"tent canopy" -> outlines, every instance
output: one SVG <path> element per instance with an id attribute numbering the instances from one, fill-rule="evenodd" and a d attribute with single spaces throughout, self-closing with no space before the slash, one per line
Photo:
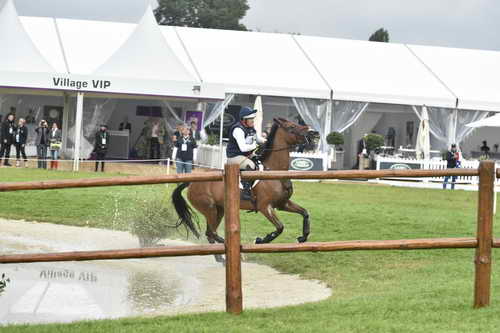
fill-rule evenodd
<path id="1" fill-rule="evenodd" d="M 484 127 L 500 127 L 500 114 L 496 114 L 496 115 L 474 122 L 470 123 L 465 126 L 475 128 Z"/>
<path id="2" fill-rule="evenodd" d="M 192 76 L 168 45 L 157 25 L 150 7 L 139 24 L 127 24 L 46 18 L 19 18 L 12 0 L 7 0 L 0 9 L 0 44 L 9 46 L 9 52 L 0 53 L 0 88 L 64 91 L 72 93 L 79 91 L 96 93 L 150 96 L 154 98 L 170 97 L 200 99 L 224 99 L 224 91 L 222 87 L 199 81 L 196 77 Z"/>
<path id="3" fill-rule="evenodd" d="M 455 108 L 467 110 L 500 111 L 500 96 L 497 92 L 497 80 L 500 75 L 500 52 L 419 46 L 283 34 L 158 26 L 149 8 L 139 24 L 28 17 L 18 18 L 11 0 L 7 0 L 0 10 L 0 43 L 14 46 L 0 55 L 0 88 L 35 88 L 74 92 L 79 90 L 72 86 L 54 84 L 58 78 L 87 82 L 86 92 L 111 94 L 115 93 L 146 96 L 210 99 L 223 99 L 225 93 L 329 99 L 332 93 L 334 99 L 340 100 Z"/>
<path id="4" fill-rule="evenodd" d="M 371 42 L 307 36 L 295 36 L 295 38 L 326 79 L 333 90 L 333 99 L 398 104 L 410 104 L 417 105 L 428 104 L 436 106 L 449 107 L 455 107 L 455 98 L 409 51 L 405 45 L 400 44 Z"/>
<path id="5" fill-rule="evenodd" d="M 464 109 L 490 111 L 500 111 L 500 95 L 498 92 L 500 73 L 500 52 L 479 50 L 464 49 L 410 45 L 409 47 L 415 54 L 419 58 L 429 67 L 458 98 L 458 107 Z"/>
<path id="6" fill-rule="evenodd" d="M 302 97 L 325 99 L 329 98 L 330 89 L 308 59 L 298 47 L 292 37 L 287 34 L 279 34 L 223 30 L 188 28 L 175 28 L 199 72 L 202 79 L 211 82 L 223 84 L 228 93 L 237 93 L 259 95 Z"/>

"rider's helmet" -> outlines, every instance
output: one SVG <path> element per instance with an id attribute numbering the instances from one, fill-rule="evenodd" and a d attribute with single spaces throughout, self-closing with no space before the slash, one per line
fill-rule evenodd
<path id="1" fill-rule="evenodd" d="M 240 110 L 239 114 L 239 118 L 242 120 L 247 119 L 252 119 L 256 117 L 256 114 L 257 110 L 252 109 L 249 107 L 244 107 Z"/>

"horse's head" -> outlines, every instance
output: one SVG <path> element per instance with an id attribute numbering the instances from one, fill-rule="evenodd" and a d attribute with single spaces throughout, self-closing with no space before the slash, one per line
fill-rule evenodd
<path id="1" fill-rule="evenodd" d="M 287 120 L 282 118 L 275 118 L 274 121 L 280 128 L 284 129 L 286 133 L 285 140 L 288 145 L 293 145 L 300 144 L 309 143 L 313 141 L 319 137 L 319 133 L 315 131 L 311 130 L 310 126 L 303 126 Z"/>

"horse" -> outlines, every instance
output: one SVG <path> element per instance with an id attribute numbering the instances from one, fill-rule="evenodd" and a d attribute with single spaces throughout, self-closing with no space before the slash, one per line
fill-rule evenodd
<path id="1" fill-rule="evenodd" d="M 178 226 L 183 225 L 199 239 L 200 234 L 193 220 L 193 211 L 182 196 L 182 191 L 188 187 L 187 197 L 192 206 L 205 217 L 207 225 L 206 236 L 209 243 L 224 243 L 224 239 L 216 233 L 224 215 L 224 182 L 196 182 L 194 183 L 181 183 L 174 191 L 172 195 L 172 202 L 179 217 Z M 256 237 L 255 244 L 269 243 L 278 237 L 284 230 L 284 226 L 275 213 L 275 209 L 300 214 L 303 218 L 302 235 L 297 238 L 297 242 L 306 242 L 310 233 L 310 225 L 309 214 L 307 210 L 290 200 L 293 193 L 293 187 L 291 180 L 261 180 L 253 187 L 252 192 L 255 200 L 241 200 L 240 210 L 258 211 L 268 219 L 276 229 L 262 238 Z M 311 131 L 308 126 L 302 126 L 282 118 L 273 119 L 273 125 L 267 140 L 262 149 L 263 153 L 260 158 L 265 170 L 289 170 L 290 152 L 292 148 L 298 145 L 310 142 L 317 136 L 317 132 Z M 223 261 L 222 256 L 216 255 L 216 261 Z"/>

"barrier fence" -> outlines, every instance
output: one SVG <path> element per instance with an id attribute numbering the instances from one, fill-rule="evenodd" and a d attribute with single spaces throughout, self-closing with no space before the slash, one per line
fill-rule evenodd
<path id="1" fill-rule="evenodd" d="M 136 185 L 189 182 L 212 181 L 225 181 L 225 244 L 200 245 L 118 250 L 25 254 L 0 255 L 0 263 L 4 264 L 38 262 L 77 261 L 183 256 L 226 254 L 226 311 L 235 314 L 242 313 L 241 253 L 317 252 L 326 251 L 379 250 L 402 250 L 472 248 L 476 248 L 475 263 L 474 308 L 488 306 L 490 302 L 491 270 L 491 257 L 492 247 L 500 247 L 500 239 L 493 239 L 493 218 L 494 183 L 496 178 L 500 178 L 500 170 L 495 171 L 495 164 L 491 161 L 482 161 L 477 169 L 416 170 L 338 171 L 311 171 L 307 172 L 273 171 L 248 171 L 240 172 L 238 165 L 225 165 L 224 171 L 158 176 L 152 177 L 140 176 L 71 180 L 44 181 L 36 182 L 0 183 L 0 191 L 39 190 L 85 187 Z M 397 177 L 407 178 L 457 176 L 470 177 L 479 176 L 477 231 L 476 237 L 390 240 L 371 241 L 369 240 L 274 244 L 241 244 L 240 231 L 239 177 L 246 180 L 291 179 L 339 179 Z"/>

